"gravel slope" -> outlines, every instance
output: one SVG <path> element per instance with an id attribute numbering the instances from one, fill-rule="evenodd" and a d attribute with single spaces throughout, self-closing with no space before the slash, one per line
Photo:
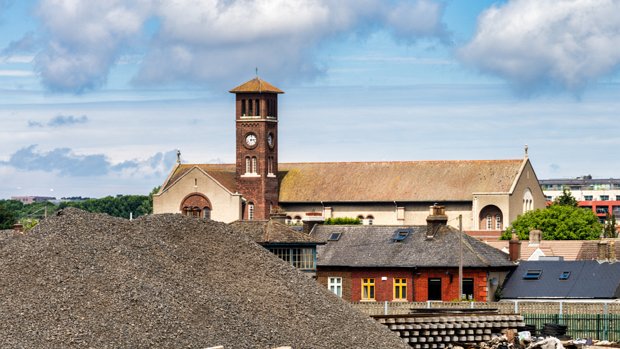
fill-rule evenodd
<path id="1" fill-rule="evenodd" d="M 307 277 L 240 234 L 236 234 L 226 224 L 169 214 L 149 216 L 132 221 L 67 208 L 42 223 L 26 235 L 5 233 L 0 234 L 0 348 L 202 348 L 219 345 L 229 348 L 270 348 L 287 345 L 297 348 L 409 348 L 385 327 L 355 310 Z"/>

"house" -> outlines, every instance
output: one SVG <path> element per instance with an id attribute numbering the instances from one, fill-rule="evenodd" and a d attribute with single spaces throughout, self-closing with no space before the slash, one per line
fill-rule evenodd
<path id="1" fill-rule="evenodd" d="M 236 221 L 230 224 L 234 231 L 245 235 L 277 256 L 302 271 L 314 277 L 316 270 L 316 249 L 317 245 L 324 244 L 325 242 L 293 229 L 289 226 L 273 220 L 256 220 L 252 221 Z"/>
<path id="2" fill-rule="evenodd" d="M 318 213 L 322 218 L 358 217 L 367 225 L 375 224 L 400 226 L 425 224 L 427 207 L 435 203 L 444 205 L 451 225 L 460 214 L 463 218 L 463 227 L 467 230 L 502 230 L 506 224 L 524 212 L 545 206 L 545 199 L 526 151 L 523 159 L 499 160 L 411 161 L 284 163 L 278 161 L 279 139 L 278 121 L 279 117 L 278 96 L 285 92 L 257 77 L 231 90 L 235 97 L 235 114 L 236 134 L 235 139 L 236 161 L 232 164 L 183 164 L 179 159 L 157 194 L 153 196 L 153 213 L 179 213 L 210 218 L 228 223 L 239 220 L 267 220 L 275 210 L 286 212 L 289 223 L 299 223 L 307 218 L 307 213 Z"/>
<path id="3" fill-rule="evenodd" d="M 462 251 L 463 281 L 462 294 L 477 301 L 491 301 L 498 285 L 503 283 L 505 276 L 517 266 L 509 260 L 508 255 L 446 225 L 447 219 L 442 206 L 431 206 L 431 213 L 427 218 L 427 225 L 405 226 L 353 225 L 345 226 L 316 224 L 310 235 L 319 240 L 326 240 L 327 244 L 317 247 L 317 281 L 347 301 L 413 301 L 417 302 L 430 300 L 443 301 L 459 300 L 459 265 Z"/>
<path id="4" fill-rule="evenodd" d="M 516 259 L 533 261 L 546 257 L 562 257 L 563 260 L 615 260 L 616 256 L 620 256 L 620 239 L 584 240 L 541 240 L 542 233 L 538 230 L 532 230 L 529 235 L 529 241 L 520 241 L 519 248 L 519 257 Z M 510 241 L 504 240 L 491 240 L 485 242 L 489 245 L 508 253 Z"/>
<path id="5" fill-rule="evenodd" d="M 546 300 L 581 301 L 585 300 L 596 301 L 606 301 L 620 298 L 620 262 L 602 262 L 589 260 L 573 261 L 556 260 L 554 261 L 522 261 L 514 272 L 507 280 L 502 290 L 502 300 Z"/>

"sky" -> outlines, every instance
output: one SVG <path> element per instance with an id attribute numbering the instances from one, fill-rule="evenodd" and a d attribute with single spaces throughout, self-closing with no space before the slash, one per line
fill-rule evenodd
<path id="1" fill-rule="evenodd" d="M 257 75 L 286 92 L 279 96 L 279 162 L 522 159 L 525 146 L 539 179 L 570 178 L 589 174 L 596 178 L 620 178 L 620 0 L 509 0 L 505 1 L 417 0 L 115 0 L 0 0 L 0 199 L 26 195 L 65 197 L 76 196 L 99 197 L 122 194 L 146 194 L 163 182 L 176 161 L 177 148 L 184 163 L 234 163 L 234 96 L 227 91 Z"/>

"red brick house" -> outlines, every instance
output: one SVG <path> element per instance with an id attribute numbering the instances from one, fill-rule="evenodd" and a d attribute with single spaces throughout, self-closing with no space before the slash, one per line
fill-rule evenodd
<path id="1" fill-rule="evenodd" d="M 460 253 L 462 245 L 463 275 L 463 293 L 467 298 L 479 301 L 492 301 L 497 286 L 502 284 L 507 274 L 516 267 L 507 254 L 446 225 L 447 217 L 441 213 L 429 216 L 426 226 L 376 226 L 352 225 L 348 226 L 328 225 L 316 225 L 311 232 L 311 236 L 328 241 L 325 245 L 317 247 L 317 281 L 346 300 L 354 302 L 363 301 L 453 301 L 459 299 L 459 267 Z"/>

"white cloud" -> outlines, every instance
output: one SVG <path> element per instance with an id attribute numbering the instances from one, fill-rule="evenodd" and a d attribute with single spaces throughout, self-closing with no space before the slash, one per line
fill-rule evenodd
<path id="1" fill-rule="evenodd" d="M 525 93 L 542 88 L 557 87 L 574 92 L 579 92 L 590 83 L 618 69 L 620 60 L 620 2 L 612 0 L 513 0 L 503 5 L 491 7 L 480 15 L 476 34 L 470 42 L 460 50 L 460 57 L 468 64 L 482 71 L 496 75 L 510 82 L 519 90 Z"/>
<path id="2" fill-rule="evenodd" d="M 34 72 L 27 70 L 16 70 L 0 69 L 0 77 L 27 77 L 34 76 Z"/>
<path id="3" fill-rule="evenodd" d="M 126 54 L 133 54 L 144 49 L 144 58 L 135 81 L 146 84 L 158 84 L 169 82 L 191 82 L 215 84 L 247 77 L 257 67 L 275 81 L 313 77 L 325 70 L 315 62 L 314 54 L 321 43 L 335 36 L 386 29 L 401 41 L 412 42 L 419 38 L 437 38 L 445 42 L 448 35 L 441 21 L 444 4 L 430 0 L 396 1 L 369 0 L 209 0 L 150 1 L 146 0 L 93 2 L 84 0 L 41 0 L 38 12 L 49 37 L 49 44 L 36 58 L 37 69 L 45 85 L 52 89 L 80 92 L 98 87 L 105 83 L 109 70 Z M 142 47 L 142 39 L 152 33 L 150 45 Z"/>

